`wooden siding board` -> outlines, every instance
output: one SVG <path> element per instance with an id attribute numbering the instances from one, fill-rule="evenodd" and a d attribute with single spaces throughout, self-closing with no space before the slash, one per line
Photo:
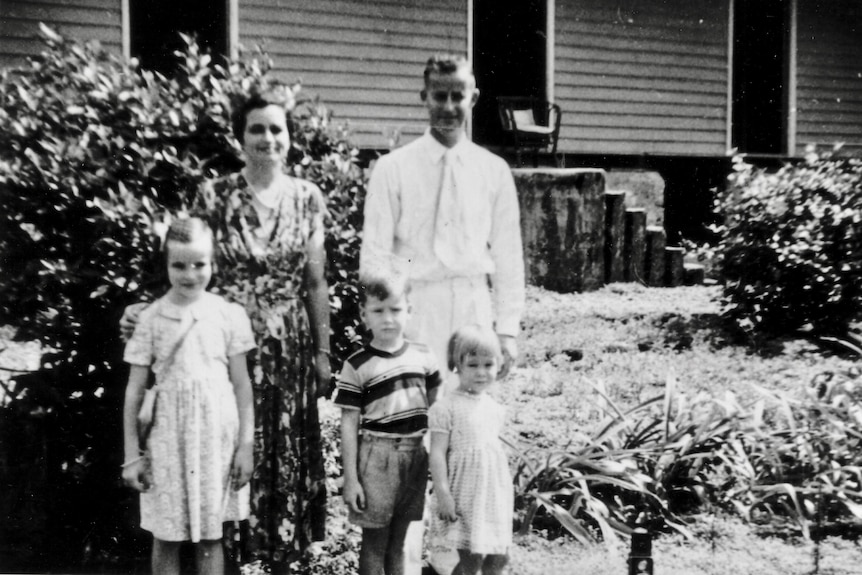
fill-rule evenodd
<path id="1" fill-rule="evenodd" d="M 84 9 L 94 9 L 119 10 L 120 6 L 118 0 L 25 0 L 4 0 L 3 3 L 4 8 L 2 12 L 6 13 L 8 7 L 14 4 L 42 5 L 50 7 L 70 7 Z"/>
<path id="2" fill-rule="evenodd" d="M 582 52 L 577 59 L 573 58 L 560 59 L 558 72 L 567 76 L 578 74 L 582 75 L 601 76 L 609 72 L 609 64 L 613 66 L 613 75 L 635 78 L 645 77 L 650 78 L 656 78 L 656 66 L 662 66 L 660 79 L 693 80 L 722 84 L 716 73 L 722 68 L 715 66 L 700 65 L 700 61 L 693 59 L 687 62 L 685 58 L 677 58 L 670 56 L 659 58 L 644 54 L 631 58 L 590 58 L 588 54 Z"/>
<path id="3" fill-rule="evenodd" d="M 241 0 L 241 12 L 266 15 L 268 19 L 279 18 L 289 25 L 305 15 L 316 15 L 322 19 L 330 19 L 337 15 L 337 21 L 342 21 L 344 16 L 356 16 L 367 20 L 385 24 L 391 21 L 400 21 L 413 22 L 422 25 L 452 21 L 452 10 L 466 8 L 466 4 L 458 0 L 439 0 L 433 3 L 398 0 L 390 2 L 383 0 L 327 0 L 323 2 L 318 0 Z M 243 20 L 250 19 L 240 14 Z"/>
<path id="4" fill-rule="evenodd" d="M 556 0 L 555 99 L 564 112 L 559 147 L 564 151 L 598 153 L 657 153 L 677 155 L 724 155 L 727 121 L 727 39 L 728 1 L 714 2 L 707 0 L 670 0 L 659 3 L 608 3 L 601 0 Z"/>
<path id="5" fill-rule="evenodd" d="M 349 123 L 355 144 L 366 147 L 388 147 L 388 134 L 399 129 L 403 137 L 421 134 L 427 122 L 427 116 L 419 98 L 425 59 L 435 52 L 467 53 L 467 0 L 452 0 L 420 4 L 406 0 L 375 0 L 368 2 L 341 0 L 323 2 L 303 0 L 253 0 L 240 3 L 240 43 L 248 49 L 260 44 L 274 60 L 274 74 L 289 82 L 300 79 L 306 92 L 319 96 L 334 112 L 336 121 Z"/>
<path id="6" fill-rule="evenodd" d="M 710 101 L 714 99 L 725 101 L 725 91 L 721 89 L 724 85 L 717 82 L 700 82 L 695 85 L 689 86 L 680 79 L 668 78 L 631 78 L 624 75 L 579 75 L 571 75 L 566 82 L 561 82 L 556 85 L 563 91 L 569 90 L 574 95 L 580 94 L 588 100 L 593 93 L 589 90 L 594 89 L 599 97 L 603 96 L 604 91 L 608 91 L 608 97 L 613 100 L 615 90 L 621 91 L 629 96 L 628 100 L 637 101 L 648 101 L 654 99 L 662 99 L 675 94 L 689 94 L 696 97 L 701 96 Z"/>
<path id="7" fill-rule="evenodd" d="M 0 66 L 11 67 L 23 65 L 27 57 L 40 53 L 45 47 L 39 36 L 39 23 L 44 22 L 65 36 L 81 41 L 98 40 L 108 49 L 120 55 L 122 47 L 121 0 L 2 0 L 2 9 L 3 15 L 0 19 Z"/>
<path id="8" fill-rule="evenodd" d="M 386 48 L 421 50 L 425 51 L 439 48 L 440 44 L 439 36 L 420 34 L 378 34 L 371 32 L 354 32 L 349 35 L 350 43 L 343 46 L 354 50 L 369 47 L 373 49 Z M 290 38 L 279 40 L 293 45 L 301 43 L 310 45 L 306 48 L 309 50 L 329 45 L 333 42 L 332 31 L 322 26 L 314 29 L 306 28 L 299 32 L 290 34 Z M 262 23 L 255 27 L 255 31 L 263 37 L 273 39 L 278 38 L 284 32 L 284 25 L 280 24 Z M 316 49 L 315 54 L 319 53 Z"/>
<path id="9" fill-rule="evenodd" d="M 7 6 L 4 1 L 4 6 L 2 10 L 3 19 L 10 20 L 33 22 L 48 21 L 58 24 L 69 23 L 79 23 L 83 21 L 108 26 L 114 24 L 116 20 L 116 16 L 110 9 L 89 7 L 71 6 L 66 4 L 60 5 L 34 5 L 30 3 L 18 3 L 10 0 Z"/>
<path id="10" fill-rule="evenodd" d="M 450 19 L 443 14 L 433 12 L 431 8 L 420 10 L 412 8 L 396 16 L 391 10 L 374 14 L 369 13 L 369 9 L 374 9 L 376 5 L 370 4 L 368 10 L 362 2 L 337 2 L 315 3 L 309 7 L 298 10 L 280 10 L 270 7 L 243 2 L 240 9 L 249 11 L 249 16 L 243 19 L 252 25 L 266 22 L 287 25 L 297 29 L 321 28 L 351 32 L 359 30 L 382 34 L 397 33 L 408 34 L 417 32 L 417 24 L 423 33 L 434 35 L 449 35 L 452 29 L 445 23 Z M 339 18 L 333 18 L 333 14 L 337 14 Z"/>
<path id="11" fill-rule="evenodd" d="M 269 41 L 264 47 L 269 54 L 274 57 L 284 58 L 286 63 L 292 59 L 329 58 L 337 58 L 342 60 L 346 70 L 350 61 L 356 59 L 380 59 L 387 62 L 396 61 L 408 61 L 420 59 L 414 68 L 416 78 L 421 82 L 425 59 L 432 53 L 445 50 L 452 50 L 450 46 L 429 44 L 427 48 L 393 47 L 385 47 L 386 56 L 377 56 L 377 51 L 381 48 L 377 45 L 370 44 L 362 45 L 345 42 L 337 43 L 335 39 L 314 41 L 296 41 L 292 40 Z"/>
<path id="12" fill-rule="evenodd" d="M 697 118 L 704 117 L 704 108 L 700 105 L 689 105 L 677 102 L 669 103 L 658 103 L 632 102 L 627 107 L 628 113 L 638 116 L 648 116 L 689 117 Z M 571 114 L 597 114 L 608 113 L 607 102 L 603 100 L 590 101 L 580 100 L 568 105 L 565 110 Z M 716 108 L 710 111 L 715 119 L 723 119 L 725 115 Z"/>
<path id="13" fill-rule="evenodd" d="M 862 44 L 859 40 L 862 29 L 862 7 L 855 0 L 833 0 L 829 2 L 810 0 L 799 0 L 799 14 L 797 88 L 797 154 L 803 154 L 806 146 L 812 143 L 823 149 L 829 149 L 835 142 L 845 142 L 845 148 L 856 150 L 862 149 Z"/>

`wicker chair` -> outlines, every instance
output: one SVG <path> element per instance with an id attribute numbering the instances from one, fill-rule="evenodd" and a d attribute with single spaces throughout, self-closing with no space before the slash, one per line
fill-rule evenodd
<path id="1" fill-rule="evenodd" d="M 530 97 L 513 97 L 501 96 L 497 98 L 499 114 L 505 137 L 504 146 L 515 150 L 517 165 L 522 165 L 522 152 L 529 151 L 533 154 L 533 166 L 538 167 L 538 152 L 550 151 L 551 154 L 556 154 L 561 118 L 561 110 L 557 104 Z"/>

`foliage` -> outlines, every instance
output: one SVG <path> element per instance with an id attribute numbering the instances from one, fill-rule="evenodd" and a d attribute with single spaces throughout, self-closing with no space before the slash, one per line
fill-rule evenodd
<path id="1" fill-rule="evenodd" d="M 218 65 L 189 38 L 175 77 L 168 78 L 121 61 L 94 42 L 69 41 L 43 26 L 44 51 L 20 69 L 0 70 L 0 302 L 0 323 L 15 327 L 19 339 L 40 341 L 46 349 L 40 372 L 16 378 L 1 416 L 22 421 L 38 413 L 43 419 L 50 485 L 68 496 L 49 508 L 50 536 L 60 541 L 85 542 L 86 550 L 60 547 L 51 561 L 62 567 L 113 561 L 113 547 L 128 534 L 130 498 L 119 484 L 117 469 L 121 455 L 120 417 L 124 379 L 117 322 L 125 305 L 164 290 L 157 235 L 167 215 L 191 205 L 202 180 L 238 169 L 240 147 L 231 134 L 230 108 L 237 97 L 268 85 L 271 64 L 264 54 Z M 356 266 L 364 175 L 343 132 L 330 125 L 328 111 L 320 102 L 298 99 L 294 116 L 293 171 L 316 182 L 325 193 L 331 216 L 326 243 L 332 256 L 328 270 L 334 318 L 333 342 L 337 351 L 347 348 L 357 325 L 351 285 Z"/>
<path id="2" fill-rule="evenodd" d="M 805 398 L 791 400 L 787 394 L 763 391 L 765 397 L 747 408 L 730 392 L 719 400 L 703 393 L 691 399 L 677 389 L 676 379 L 668 378 L 664 393 L 624 412 L 599 390 L 611 415 L 595 435 L 576 438 L 577 447 L 559 451 L 524 449 L 515 479 L 522 512 L 521 534 L 535 528 L 561 528 L 583 543 L 598 540 L 613 540 L 639 526 L 654 532 L 673 530 L 688 536 L 689 532 L 683 518 L 702 511 L 725 509 L 757 523 L 791 520 L 806 539 L 810 536 L 811 526 L 850 525 L 862 518 L 862 379 L 857 370 L 842 374 L 824 374 L 814 379 Z"/>
<path id="3" fill-rule="evenodd" d="M 716 209 L 724 219 L 719 247 L 721 271 L 725 282 L 724 295 L 729 316 L 748 329 L 786 333 L 809 324 L 818 332 L 843 334 L 850 323 L 859 319 L 862 303 L 862 159 L 842 156 L 837 152 L 817 154 L 811 149 L 802 163 L 785 165 L 776 171 L 754 168 L 737 157 L 729 187 L 717 196 Z"/>
<path id="4" fill-rule="evenodd" d="M 293 566 L 294 570 L 305 575 L 339 575 L 345 573 L 354 573 L 358 571 L 359 552 L 361 533 L 360 529 L 348 522 L 346 505 L 341 497 L 342 472 L 340 452 L 340 410 L 331 403 L 321 403 L 320 419 L 325 465 L 327 490 L 330 495 L 327 504 L 327 536 L 325 541 L 313 544 L 303 564 Z M 241 566 L 241 575 L 262 575 L 270 572 L 268 566 L 259 561 Z"/>

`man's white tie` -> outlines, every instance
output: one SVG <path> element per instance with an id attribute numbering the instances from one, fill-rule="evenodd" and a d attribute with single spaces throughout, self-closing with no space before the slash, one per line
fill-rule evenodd
<path id="1" fill-rule="evenodd" d="M 467 239 L 464 206 L 459 200 L 454 168 L 455 156 L 450 149 L 443 154 L 441 183 L 435 219 L 434 252 L 445 266 L 453 270 L 463 265 Z"/>

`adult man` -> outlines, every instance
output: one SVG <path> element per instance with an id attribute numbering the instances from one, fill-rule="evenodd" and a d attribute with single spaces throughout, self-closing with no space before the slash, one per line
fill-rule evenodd
<path id="1" fill-rule="evenodd" d="M 505 161 L 468 140 L 464 125 L 479 95 L 469 61 L 458 56 L 433 56 L 426 65 L 424 89 L 419 93 L 428 111 L 430 127 L 423 136 L 381 158 L 372 172 L 364 214 L 365 220 L 360 266 L 365 267 L 378 258 L 392 258 L 405 267 L 413 289 L 413 322 L 409 335 L 431 346 L 438 358 L 446 358 L 445 344 L 456 328 L 469 323 L 492 325 L 499 337 L 504 354 L 503 376 L 517 356 L 516 337 L 524 304 L 524 269 L 517 197 L 513 178 Z"/>
<path id="2" fill-rule="evenodd" d="M 449 338 L 458 327 L 473 323 L 492 327 L 498 335 L 504 357 L 500 378 L 507 373 L 517 356 L 516 338 L 524 305 L 524 269 L 517 193 L 507 162 L 468 140 L 464 125 L 479 96 L 471 66 L 463 57 L 445 55 L 429 58 L 424 73 L 424 87 L 420 94 L 429 116 L 429 128 L 423 136 L 381 158 L 372 172 L 364 214 L 364 235 L 359 266 L 366 269 L 382 261 L 401 267 L 411 283 L 412 320 L 407 336 L 428 345 L 442 363 Z M 457 562 L 457 553 L 443 554 L 432 548 L 432 566 L 442 575 L 447 575 Z M 417 552 L 415 534 L 409 534 L 406 573 L 413 575 L 418 568 L 408 564 L 421 558 L 421 536 Z M 450 377 L 441 394 L 455 387 Z"/>

